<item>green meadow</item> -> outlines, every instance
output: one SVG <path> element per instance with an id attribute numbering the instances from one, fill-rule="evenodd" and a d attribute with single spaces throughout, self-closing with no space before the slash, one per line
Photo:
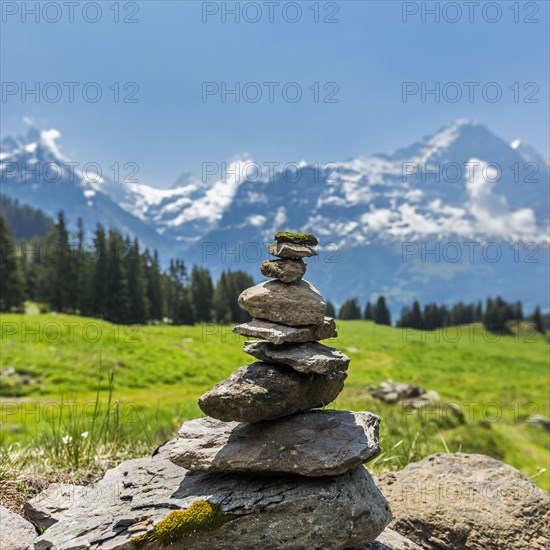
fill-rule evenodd
<path id="1" fill-rule="evenodd" d="M 2 314 L 0 329 L 1 356 L 0 399 L 0 480 L 20 471 L 37 469 L 46 472 L 61 468 L 72 473 L 92 474 L 123 459 L 152 451 L 160 444 L 175 435 L 182 421 L 202 415 L 196 401 L 204 391 L 252 359 L 241 351 L 243 339 L 233 334 L 230 326 L 139 326 L 125 327 L 74 315 L 35 314 Z M 488 333 L 478 324 L 427 332 L 381 326 L 365 321 L 338 321 L 339 337 L 324 342 L 347 353 L 352 359 L 344 391 L 330 407 L 372 411 L 382 417 L 381 432 L 382 454 L 368 466 L 375 471 L 400 468 L 435 452 L 473 452 L 487 454 L 516 467 L 542 487 L 549 490 L 549 431 L 542 424 L 529 421 L 535 416 L 549 416 L 549 346 L 546 338 L 525 328 L 505 337 Z M 390 378 L 398 382 L 413 382 L 439 393 L 441 401 L 411 411 L 398 404 L 385 404 L 371 397 L 368 388 Z"/>

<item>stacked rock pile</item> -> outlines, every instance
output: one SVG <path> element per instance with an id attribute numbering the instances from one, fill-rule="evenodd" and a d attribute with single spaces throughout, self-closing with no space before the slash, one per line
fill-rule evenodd
<path id="1" fill-rule="evenodd" d="M 326 303 L 317 289 L 303 278 L 306 271 L 305 257 L 314 256 L 317 239 L 311 234 L 278 233 L 268 251 L 279 259 L 263 261 L 260 272 L 271 279 L 245 290 L 239 297 L 239 305 L 254 317 L 251 321 L 235 327 L 234 333 L 257 339 L 245 341 L 243 350 L 258 361 L 238 369 L 226 379 L 216 385 L 199 399 L 199 405 L 206 417 L 184 423 L 169 455 L 172 462 L 191 471 L 213 474 L 248 474 L 256 477 L 273 476 L 273 487 L 283 486 L 291 475 L 294 483 L 306 488 L 311 478 L 320 479 L 314 499 L 305 508 L 310 512 L 294 520 L 311 526 L 314 548 L 344 548 L 374 540 L 392 518 L 389 508 L 363 464 L 379 454 L 378 430 L 380 419 L 372 413 L 319 409 L 331 403 L 342 391 L 350 359 L 337 349 L 321 344 L 319 340 L 337 336 L 334 320 L 325 316 Z M 356 491 L 343 491 L 335 513 L 343 520 L 339 533 L 323 524 L 322 502 L 334 492 L 344 473 L 353 476 Z M 287 542 L 275 545 L 282 548 L 310 548 L 297 532 L 280 533 Z M 265 525 L 266 534 L 274 527 Z"/>

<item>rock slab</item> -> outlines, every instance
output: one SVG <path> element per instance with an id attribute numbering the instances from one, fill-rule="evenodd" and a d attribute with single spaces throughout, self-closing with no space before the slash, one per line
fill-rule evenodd
<path id="1" fill-rule="evenodd" d="M 318 252 L 316 252 L 308 246 L 289 242 L 281 243 L 275 242 L 268 246 L 268 253 L 274 256 L 291 259 L 298 259 L 300 258 L 316 256 Z"/>
<path id="2" fill-rule="evenodd" d="M 306 476 L 318 476 L 339 475 L 357 467 L 378 455 L 380 451 L 378 436 L 380 418 L 368 412 L 353 413 L 345 411 L 322 410 L 300 413 L 277 420 L 254 423 L 223 422 L 209 417 L 185 422 L 179 432 L 179 436 L 170 453 L 170 460 L 186 469 L 203 472 L 264 473 L 288 473 Z"/>
<path id="3" fill-rule="evenodd" d="M 64 516 L 37 540 L 34 550 L 72 550 L 81 548 L 119 550 L 135 550 L 136 546 L 131 538 L 145 533 L 174 510 L 186 510 L 198 501 L 205 500 L 219 507 L 228 521 L 214 530 L 200 530 L 175 542 L 169 547 L 173 550 L 211 550 L 217 548 L 247 550 L 266 548 L 285 550 L 322 548 L 328 550 L 342 550 L 376 538 L 392 519 L 388 504 L 365 468 L 359 467 L 340 476 L 316 478 L 301 478 L 297 476 L 256 476 L 192 473 L 177 466 L 167 459 L 172 443 L 161 447 L 156 456 L 128 461 L 107 472 L 103 480 L 84 498 L 75 502 Z M 159 542 L 150 542 L 138 547 L 149 550 L 161 548 Z"/>
<path id="4" fill-rule="evenodd" d="M 226 379 L 216 385 L 199 399 L 199 406 L 206 415 L 223 421 L 255 422 L 273 419 L 314 408 L 325 406 L 334 400 L 342 390 L 346 373 L 336 373 L 329 375 L 309 374 L 299 373 L 290 367 L 282 365 L 271 365 L 261 362 L 257 362 L 238 369 Z"/>
<path id="5" fill-rule="evenodd" d="M 38 536 L 32 524 L 16 513 L 0 505 L 0 550 L 27 550 L 33 547 L 33 543 Z"/>
<path id="6" fill-rule="evenodd" d="M 238 325 L 233 328 L 233 332 L 240 335 L 253 338 L 260 338 L 276 344 L 312 342 L 337 337 L 336 325 L 333 318 L 325 317 L 321 324 L 302 327 L 291 327 L 276 323 L 259 319 L 253 319 L 249 322 Z"/>
<path id="7" fill-rule="evenodd" d="M 290 344 L 276 345 L 266 341 L 249 341 L 244 343 L 243 351 L 264 362 L 288 365 L 300 372 L 308 373 L 313 372 L 321 374 L 328 374 L 346 371 L 350 362 L 350 358 L 338 350 L 316 342 L 311 342 L 299 344 Z"/>
<path id="8" fill-rule="evenodd" d="M 311 284 L 305 280 L 301 280 L 295 283 L 287 284 L 277 280 L 270 280 L 251 287 L 243 291 L 238 298 L 238 303 L 240 307 L 249 313 L 252 317 L 292 326 L 317 325 L 323 322 L 326 310 L 326 303 L 317 289 Z"/>
<path id="9" fill-rule="evenodd" d="M 72 484 L 62 483 L 52 483 L 41 493 L 25 503 L 24 508 L 27 518 L 40 530 L 44 530 L 50 527 L 57 522 L 76 500 L 86 493 L 87 487 Z"/>
<path id="10" fill-rule="evenodd" d="M 547 550 L 550 539 L 550 496 L 513 467 L 485 455 L 456 453 L 431 455 L 419 462 L 410 464 L 400 471 L 383 474 L 379 480 L 379 486 L 390 502 L 395 518 L 392 527 L 424 548 L 442 550 L 491 550 L 514 549 Z"/>
<path id="11" fill-rule="evenodd" d="M 389 528 L 386 528 L 376 540 L 353 548 L 348 550 L 422 550 L 422 548 L 410 540 Z"/>
<path id="12" fill-rule="evenodd" d="M 306 271 L 306 263 L 301 259 L 296 260 L 292 259 L 281 259 L 277 260 L 266 260 L 261 264 L 260 269 L 261 273 L 266 277 L 275 278 L 285 283 L 290 283 L 298 281 L 302 279 Z"/>

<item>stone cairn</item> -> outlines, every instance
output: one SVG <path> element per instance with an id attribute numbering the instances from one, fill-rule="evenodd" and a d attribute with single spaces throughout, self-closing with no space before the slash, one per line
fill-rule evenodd
<path id="1" fill-rule="evenodd" d="M 322 409 L 336 398 L 342 390 L 350 359 L 341 352 L 318 342 L 337 335 L 334 319 L 325 316 L 326 303 L 317 289 L 303 278 L 307 268 L 303 258 L 317 255 L 312 247 L 319 243 L 313 234 L 276 233 L 274 243 L 268 247 L 268 252 L 279 259 L 263 261 L 260 269 L 263 275 L 271 279 L 245 290 L 239 297 L 238 304 L 254 318 L 234 328 L 234 333 L 256 339 L 245 341 L 243 350 L 258 361 L 240 368 L 201 397 L 198 404 L 207 417 L 183 423 L 169 456 L 172 462 L 190 471 L 211 474 L 242 475 L 241 491 L 258 479 L 271 479 L 270 494 L 280 486 L 283 493 L 276 520 L 267 513 L 261 536 L 256 540 L 241 541 L 242 547 L 265 548 L 349 548 L 374 540 L 391 520 L 391 511 L 363 464 L 380 454 L 378 431 L 380 419 L 372 413 Z M 301 495 L 301 506 L 284 504 L 284 488 L 291 478 Z M 226 535 L 229 549 L 231 536 Z"/>

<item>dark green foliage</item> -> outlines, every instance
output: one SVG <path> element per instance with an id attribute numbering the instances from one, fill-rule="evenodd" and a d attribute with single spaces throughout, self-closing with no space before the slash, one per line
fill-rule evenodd
<path id="1" fill-rule="evenodd" d="M 328 317 L 335 318 L 336 316 L 336 314 L 334 306 L 332 303 L 333 302 L 328 301 L 327 303 L 325 316 L 326 315 Z"/>
<path id="2" fill-rule="evenodd" d="M 372 306 L 370 302 L 367 302 L 365 308 L 363 318 L 366 320 L 373 320 L 373 317 Z"/>
<path id="3" fill-rule="evenodd" d="M 53 229 L 54 221 L 39 210 L 21 204 L 16 200 L 11 199 L 4 195 L 0 195 L 0 210 L 11 230 L 14 240 L 29 240 L 35 237 L 45 238 Z"/>
<path id="4" fill-rule="evenodd" d="M 214 289 L 210 273 L 207 269 L 196 266 L 192 268 L 191 281 L 191 298 L 193 302 L 195 314 L 195 320 L 198 322 L 209 322 L 212 317 L 212 304 Z"/>
<path id="5" fill-rule="evenodd" d="M 356 298 L 345 301 L 341 307 L 339 313 L 339 319 L 348 320 L 357 319 L 361 319 L 361 310 L 357 298 Z"/>
<path id="6" fill-rule="evenodd" d="M 12 237 L 5 219 L 0 214 L 0 312 L 6 312 L 15 309 L 19 309 L 23 306 L 24 288 L 24 281 L 20 261 L 15 248 Z"/>
<path id="7" fill-rule="evenodd" d="M 384 296 L 380 296 L 377 300 L 373 315 L 373 319 L 376 324 L 386 325 L 391 326 L 391 315 L 389 310 L 386 305 L 386 302 Z"/>
<path id="8" fill-rule="evenodd" d="M 279 243 L 287 242 L 305 245 L 312 246 L 318 245 L 318 239 L 312 234 L 303 233 L 283 232 L 278 232 L 275 236 L 275 241 Z"/>
<path id="9" fill-rule="evenodd" d="M 250 315 L 238 306 L 238 297 L 242 291 L 253 285 L 253 281 L 250 275 L 242 271 L 232 272 L 225 272 L 224 270 L 215 288 L 213 300 L 213 320 L 220 323 L 241 323 L 250 320 Z"/>
<path id="10" fill-rule="evenodd" d="M 541 314 L 541 310 L 539 306 L 537 306 L 533 314 L 531 319 L 534 325 L 535 330 L 540 333 L 545 333 L 545 329 L 542 316 Z"/>

